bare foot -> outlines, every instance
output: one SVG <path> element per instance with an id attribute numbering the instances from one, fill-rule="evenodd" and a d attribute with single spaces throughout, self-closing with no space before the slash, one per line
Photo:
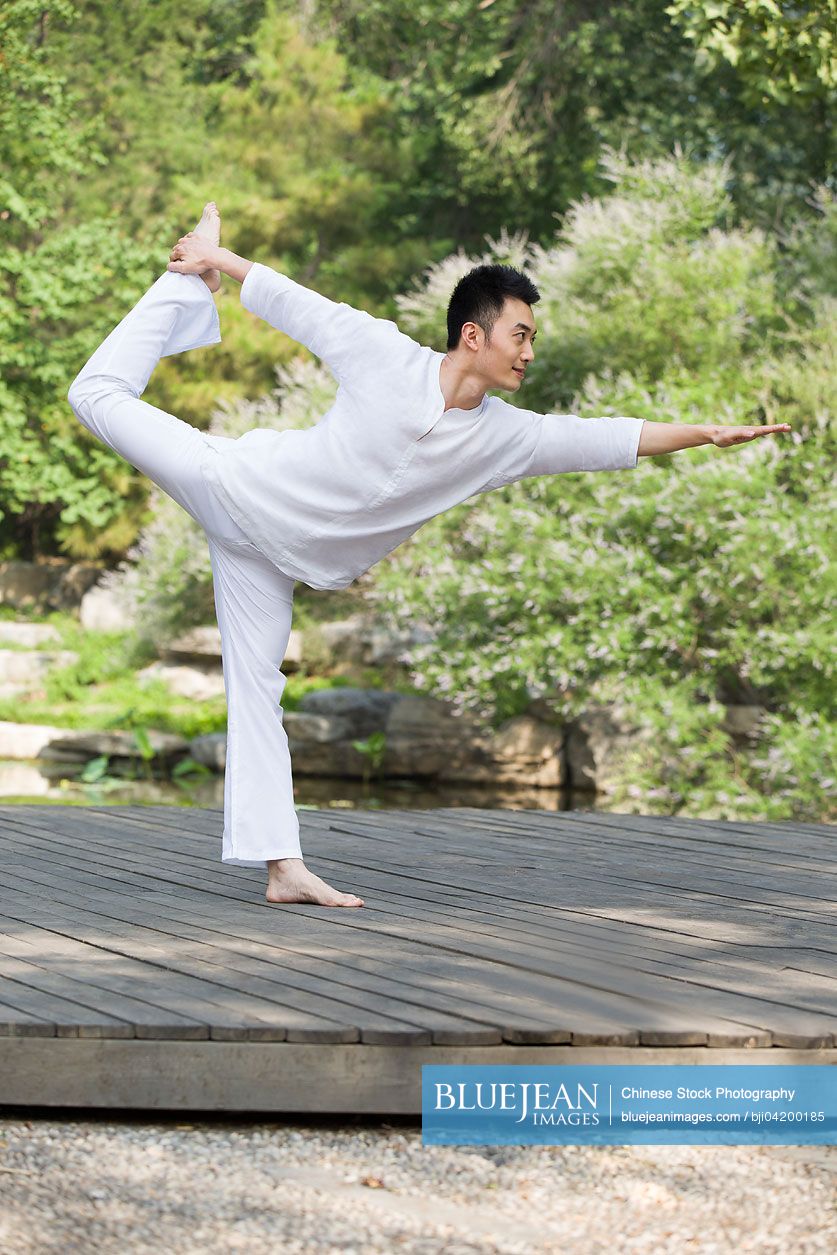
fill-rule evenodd
<path id="1" fill-rule="evenodd" d="M 208 202 L 205 206 L 200 220 L 194 229 L 194 234 L 210 240 L 217 247 L 220 243 L 221 218 L 215 202 Z M 218 269 L 209 269 L 201 273 L 201 278 L 205 281 L 211 292 L 216 292 L 221 286 L 221 275 Z"/>
<path id="2" fill-rule="evenodd" d="M 306 903 L 333 907 L 362 907 L 365 901 L 356 895 L 338 891 L 310 871 L 301 859 L 295 858 L 268 861 L 268 883 L 265 897 L 269 903 Z"/>

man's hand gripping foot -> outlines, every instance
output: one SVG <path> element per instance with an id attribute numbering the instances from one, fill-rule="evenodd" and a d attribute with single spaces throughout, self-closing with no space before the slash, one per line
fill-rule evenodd
<path id="1" fill-rule="evenodd" d="M 212 264 L 216 259 L 214 255 L 219 248 L 221 223 L 219 212 L 214 202 L 208 202 L 205 206 L 201 218 L 193 231 L 180 238 L 170 253 L 170 259 L 167 269 L 177 273 L 197 273 L 203 278 L 212 293 L 220 289 L 221 279 L 220 271 Z"/>

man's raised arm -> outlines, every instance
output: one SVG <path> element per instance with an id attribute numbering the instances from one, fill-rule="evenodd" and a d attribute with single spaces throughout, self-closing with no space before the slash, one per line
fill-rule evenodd
<path id="1" fill-rule="evenodd" d="M 170 261 L 167 268 L 179 273 L 200 273 L 206 269 L 217 269 L 242 283 L 240 298 L 243 306 L 306 347 L 324 362 L 341 381 L 349 377 L 360 365 L 364 350 L 372 347 L 372 333 L 381 326 L 382 320 L 342 302 L 336 302 L 261 263 L 251 261 L 193 235 L 182 238 L 172 251 L 176 258 Z"/>

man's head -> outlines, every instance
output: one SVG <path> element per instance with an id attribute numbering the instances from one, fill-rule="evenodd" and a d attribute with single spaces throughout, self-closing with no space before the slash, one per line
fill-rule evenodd
<path id="1" fill-rule="evenodd" d="M 452 294 L 447 311 L 448 351 L 465 356 L 474 370 L 484 377 L 486 388 L 517 389 L 521 384 L 526 367 L 534 357 L 533 346 L 536 330 L 531 306 L 541 298 L 538 290 L 528 277 L 512 267 L 499 264 L 486 264 L 474 268 L 458 282 Z"/>

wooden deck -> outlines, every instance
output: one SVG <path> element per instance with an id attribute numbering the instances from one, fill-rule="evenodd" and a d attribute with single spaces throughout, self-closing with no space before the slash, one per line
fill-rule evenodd
<path id="1" fill-rule="evenodd" d="M 837 974 L 834 901 L 837 884 L 837 826 L 798 823 L 739 823 L 596 813 L 460 809 L 422 811 L 301 811 L 303 845 L 308 865 L 338 886 L 364 895 L 363 910 L 268 905 L 263 871 L 220 864 L 221 812 L 168 807 L 74 807 L 18 805 L 0 807 L 0 1104 L 243 1111 L 419 1112 L 421 1063 L 700 1062 L 837 1063 Z"/>

